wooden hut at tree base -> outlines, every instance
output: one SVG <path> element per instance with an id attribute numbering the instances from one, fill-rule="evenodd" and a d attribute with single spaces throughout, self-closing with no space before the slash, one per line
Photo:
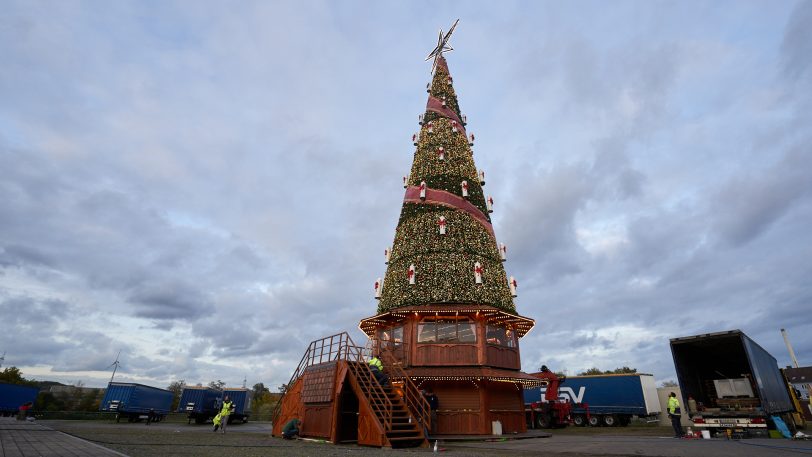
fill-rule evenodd
<path id="1" fill-rule="evenodd" d="M 534 321 L 518 314 L 513 302 L 518 282 L 506 274 L 507 247 L 497 242 L 489 214 L 494 210 L 494 199 L 484 191 L 486 173 L 476 168 L 473 157 L 474 135 L 466 130 L 466 117 L 461 114 L 446 60 L 441 53 L 436 57 L 426 110 L 420 117 L 421 130 L 412 137 L 416 148 L 411 172 L 403 178 L 405 194 L 394 242 L 385 252 L 386 274 L 375 282 L 375 298 L 379 300 L 377 315 L 360 320 L 360 328 L 369 338 L 369 343 L 358 347 L 345 333 L 312 342 L 293 376 L 274 419 L 274 435 L 279 435 L 284 424 L 294 417 L 304 420 L 302 435 L 333 441 L 393 447 L 423 445 L 428 431 L 435 435 L 473 435 L 492 434 L 495 424 L 503 433 L 526 432 L 522 387 L 539 385 L 542 381 L 521 371 L 519 341 L 534 325 Z M 379 354 L 393 385 L 381 387 L 375 380 L 366 362 L 372 354 Z M 432 390 L 440 400 L 434 421 L 422 394 L 422 390 Z"/>

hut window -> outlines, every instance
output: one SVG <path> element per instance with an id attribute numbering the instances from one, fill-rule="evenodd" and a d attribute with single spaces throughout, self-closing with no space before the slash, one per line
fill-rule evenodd
<path id="1" fill-rule="evenodd" d="M 476 327 L 475 323 L 469 320 L 463 321 L 458 321 L 458 338 L 459 342 L 468 343 L 476 343 Z"/>
<path id="2" fill-rule="evenodd" d="M 448 319 L 440 319 L 426 320 L 418 324 L 418 343 L 431 343 L 435 342 L 450 343 L 476 343 L 476 334 L 475 323 L 466 318 L 460 319 L 446 318 Z"/>
<path id="3" fill-rule="evenodd" d="M 398 346 L 402 345 L 403 339 L 403 326 L 398 326 L 396 327 L 391 327 L 380 329 L 378 332 L 378 336 L 379 340 L 383 343 L 393 344 L 394 346 Z"/>
<path id="4" fill-rule="evenodd" d="M 455 321 L 436 321 L 437 335 L 437 342 L 453 342 L 457 340 L 457 327 Z"/>
<path id="5" fill-rule="evenodd" d="M 512 329 L 494 325 L 488 325 L 487 328 L 486 341 L 490 344 L 511 347 L 516 347 L 516 342 L 515 333 Z"/>
<path id="6" fill-rule="evenodd" d="M 436 326 L 435 322 L 421 322 L 418 326 L 418 343 L 436 342 Z"/>

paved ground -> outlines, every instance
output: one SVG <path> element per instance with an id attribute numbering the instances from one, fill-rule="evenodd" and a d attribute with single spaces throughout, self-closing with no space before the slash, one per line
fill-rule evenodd
<path id="1" fill-rule="evenodd" d="M 35 425 L 0 418 L 0 457 L 60 456 L 128 456 L 132 457 L 177 456 L 213 457 L 322 456 L 404 456 L 433 453 L 431 448 L 397 450 L 369 448 L 352 445 L 334 445 L 317 440 L 288 441 L 270 437 L 270 425 L 266 423 L 251 423 L 232 426 L 226 435 L 212 433 L 210 426 L 198 426 L 181 423 L 135 424 L 94 421 L 43 421 Z M 551 435 L 535 432 L 522 436 L 513 435 L 484 441 L 444 439 L 437 444 L 441 453 L 456 456 L 508 456 L 513 457 L 532 456 L 599 457 L 635 456 L 680 457 L 767 457 L 812 455 L 812 442 L 771 439 L 753 439 L 738 441 L 714 440 L 679 440 L 667 437 L 670 428 L 622 428 L 580 429 L 572 427 L 565 430 L 553 430 Z"/>
<path id="2" fill-rule="evenodd" d="M 75 457 L 79 456 L 94 457 L 112 457 L 124 455 L 117 452 L 39 424 L 21 421 L 17 421 L 12 418 L 0 418 L 0 457 L 27 457 L 31 456 L 42 457 Z"/>
<path id="3" fill-rule="evenodd" d="M 730 441 L 722 439 L 703 440 L 699 439 L 692 440 L 645 436 L 616 436 L 608 435 L 586 436 L 558 436 L 554 435 L 551 439 L 521 440 L 498 442 L 479 442 L 449 443 L 446 447 L 455 454 L 462 451 L 476 452 L 486 450 L 494 453 L 489 455 L 519 456 L 542 455 L 566 456 L 634 456 L 691 457 L 743 457 L 748 456 L 769 457 L 807 455 L 812 455 L 812 442 L 807 442 L 771 439 L 750 439 L 738 441 Z"/>

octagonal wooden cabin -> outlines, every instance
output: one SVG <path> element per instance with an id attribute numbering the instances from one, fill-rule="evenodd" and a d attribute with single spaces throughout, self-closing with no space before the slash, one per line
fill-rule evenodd
<path id="1" fill-rule="evenodd" d="M 539 386 L 540 380 L 521 371 L 519 340 L 535 325 L 532 319 L 509 313 L 491 306 L 444 305 L 403 307 L 362 320 L 359 326 L 370 338 L 386 364 L 399 365 L 420 390 L 433 390 L 439 400 L 435 433 L 441 435 L 476 434 L 492 434 L 496 420 L 504 433 L 526 432 L 523 398 L 523 386 Z"/>

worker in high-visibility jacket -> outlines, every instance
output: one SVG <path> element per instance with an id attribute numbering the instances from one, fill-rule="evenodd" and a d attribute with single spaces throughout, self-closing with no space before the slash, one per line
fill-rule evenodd
<path id="1" fill-rule="evenodd" d="M 368 363 L 372 372 L 376 379 L 378 383 L 382 386 L 388 384 L 389 380 L 387 375 L 383 371 L 383 364 L 377 354 L 370 359 Z"/>
<path id="2" fill-rule="evenodd" d="M 668 413 L 671 420 L 672 424 L 675 434 L 675 438 L 682 438 L 684 434 L 681 424 L 681 412 L 680 403 L 673 391 L 669 395 L 667 407 Z"/>
<path id="3" fill-rule="evenodd" d="M 213 421 L 214 425 L 213 431 L 217 431 L 220 427 L 222 433 L 225 433 L 229 417 L 235 408 L 229 397 L 225 396 L 220 412 L 216 415 Z"/>

